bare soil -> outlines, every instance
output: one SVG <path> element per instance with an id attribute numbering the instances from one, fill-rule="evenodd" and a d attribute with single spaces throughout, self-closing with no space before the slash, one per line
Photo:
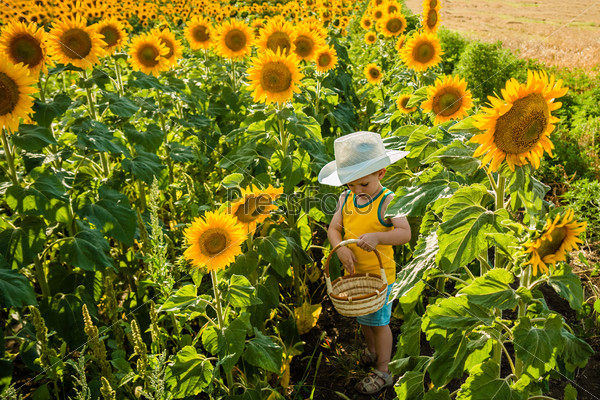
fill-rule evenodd
<path id="1" fill-rule="evenodd" d="M 589 72 L 598 72 L 600 64 L 600 0 L 441 0 L 440 18 L 442 26 L 460 33 L 468 38 L 489 42 L 502 41 L 504 46 L 516 52 L 519 57 L 536 59 L 552 66 L 572 68 L 581 68 Z M 423 0 L 404 0 L 407 6 L 414 14 L 421 14 L 423 9 Z"/>

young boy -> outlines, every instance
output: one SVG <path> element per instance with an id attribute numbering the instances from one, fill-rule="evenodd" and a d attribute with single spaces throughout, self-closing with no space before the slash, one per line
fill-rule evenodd
<path id="1" fill-rule="evenodd" d="M 388 205 L 393 197 L 393 193 L 382 186 L 380 182 L 386 172 L 385 167 L 406 156 L 407 152 L 391 150 L 386 150 L 380 135 L 370 132 L 356 132 L 334 140 L 335 160 L 327 164 L 319 173 L 319 183 L 335 186 L 346 185 L 348 189 L 341 194 L 337 207 L 328 229 L 328 238 L 332 247 L 347 239 L 359 239 L 358 243 L 339 248 L 336 253 L 348 274 L 369 272 L 380 274 L 380 265 L 373 251 L 376 247 L 380 253 L 388 283 L 388 297 L 397 272 L 392 246 L 408 243 L 411 236 L 410 227 L 405 217 L 395 217 L 389 220 L 384 217 Z M 388 366 L 392 352 L 393 337 L 389 325 L 391 314 L 391 303 L 387 303 L 379 311 L 357 318 L 366 341 L 366 347 L 361 357 L 362 361 L 375 367 L 370 374 L 356 385 L 356 390 L 364 394 L 374 394 L 394 384 Z"/>

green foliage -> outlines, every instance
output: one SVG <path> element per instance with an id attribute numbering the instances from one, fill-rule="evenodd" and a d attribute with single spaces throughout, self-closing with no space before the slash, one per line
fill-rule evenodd
<path id="1" fill-rule="evenodd" d="M 466 79 L 468 86 L 474 97 L 484 104 L 487 100 L 487 96 L 494 95 L 495 93 L 500 94 L 500 90 L 505 86 L 506 81 L 512 77 L 518 78 L 520 67 L 519 63 L 516 57 L 506 50 L 501 47 L 501 42 L 492 43 L 486 43 L 477 41 L 473 41 L 466 46 L 459 59 L 453 72 Z"/>
<path id="2" fill-rule="evenodd" d="M 587 222 L 586 237 L 592 241 L 596 241 L 600 236 L 600 183 L 596 180 L 580 179 L 572 183 L 569 191 L 563 194 L 562 201 L 571 208 L 573 208 L 578 219 L 583 220 Z"/>
<path id="3" fill-rule="evenodd" d="M 442 57 L 443 62 L 442 69 L 443 73 L 450 75 L 454 70 L 464 51 L 468 44 L 468 40 L 464 38 L 457 32 L 441 27 L 438 32 L 438 36 L 442 49 L 444 53 Z"/>

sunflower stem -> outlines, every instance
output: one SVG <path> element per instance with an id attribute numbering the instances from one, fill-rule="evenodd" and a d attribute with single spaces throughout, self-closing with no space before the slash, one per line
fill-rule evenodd
<path id="1" fill-rule="evenodd" d="M 225 326 L 223 313 L 221 301 L 220 296 L 220 292 L 218 286 L 218 281 L 217 274 L 215 270 L 211 270 L 211 277 L 213 285 L 215 306 L 215 310 L 216 310 L 219 329 L 222 333 Z M 227 383 L 229 388 L 233 388 L 233 379 L 231 371 L 226 373 L 227 379 Z"/>
<path id="2" fill-rule="evenodd" d="M 286 103 L 278 103 L 277 110 L 277 117 L 280 137 L 280 141 L 281 149 L 283 154 L 283 158 L 285 158 L 287 154 L 288 142 L 288 138 L 286 134 L 285 128 L 285 124 L 283 118 L 281 117 L 281 113 Z"/>
<path id="3" fill-rule="evenodd" d="M 158 112 L 159 116 L 159 119 L 161 127 L 166 137 L 167 133 L 165 116 L 164 116 L 163 112 L 163 108 L 161 92 L 157 89 L 156 94 L 157 100 L 159 108 Z M 168 137 L 167 140 L 168 142 Z"/>
<path id="4" fill-rule="evenodd" d="M 236 70 L 235 66 L 235 62 L 234 60 L 230 60 L 231 66 L 231 75 L 232 85 L 232 89 L 234 93 L 237 91 Z"/>
<path id="5" fill-rule="evenodd" d="M 87 84 L 85 86 L 86 96 L 87 98 L 89 111 L 91 116 L 93 120 L 97 120 L 97 116 L 95 106 L 90 86 L 89 88 Z M 87 80 L 87 73 L 84 69 L 84 71 L 82 71 L 82 76 L 84 80 Z"/>
<path id="6" fill-rule="evenodd" d="M 51 297 L 51 292 L 49 286 L 46 275 L 47 275 L 41 258 L 39 254 L 34 257 L 34 270 L 43 295 L 47 297 Z"/>
<path id="7" fill-rule="evenodd" d="M 496 197 L 495 202 L 495 210 L 497 211 L 504 208 L 504 198 L 505 192 L 506 178 L 500 174 L 498 174 L 498 181 L 496 187 L 495 193 Z M 495 251 L 494 268 L 502 268 L 504 263 L 504 256 L 500 252 L 498 246 L 496 246 Z"/>
<path id="8" fill-rule="evenodd" d="M 522 269 L 522 273 L 520 281 L 520 286 L 528 289 L 531 281 L 532 265 L 528 265 Z M 524 364 L 522 359 L 516 357 L 515 364 L 515 372 L 514 372 L 518 379 L 520 378 L 523 372 L 524 368 Z M 518 306 L 518 319 L 519 319 L 525 316 L 527 311 L 527 305 L 525 301 L 520 298 Z"/>
<path id="9" fill-rule="evenodd" d="M 44 103 L 46 102 L 45 95 L 45 88 L 46 90 L 45 83 L 42 81 L 41 76 L 43 75 L 40 75 L 40 79 L 37 83 L 39 88 L 39 94 L 40 100 Z"/>
<path id="10" fill-rule="evenodd" d="M 146 210 L 147 206 L 146 197 L 146 192 L 144 184 L 145 183 L 138 179 L 137 182 L 139 192 L 140 204 L 140 212 L 142 213 Z"/>
<path id="11" fill-rule="evenodd" d="M 315 116 L 317 116 L 319 111 L 320 93 L 321 92 L 322 78 L 321 74 L 318 71 L 316 75 L 317 77 L 316 90 L 315 109 Z"/>
<path id="12" fill-rule="evenodd" d="M 115 68 L 115 72 L 117 80 L 117 89 L 120 95 L 124 97 L 124 90 L 122 81 L 121 70 L 118 59 L 114 56 Z"/>
<path id="13" fill-rule="evenodd" d="M 14 155 L 12 147 L 8 141 L 7 134 L 7 130 L 3 128 L 1 137 L 2 139 L 2 144 L 4 148 L 5 157 L 7 161 L 8 167 L 8 171 L 11 179 L 14 185 L 18 185 L 18 181 L 14 161 Z"/>

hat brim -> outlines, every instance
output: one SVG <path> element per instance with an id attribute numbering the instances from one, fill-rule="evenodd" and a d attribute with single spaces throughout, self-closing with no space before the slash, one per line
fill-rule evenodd
<path id="1" fill-rule="evenodd" d="M 406 156 L 410 152 L 397 150 L 386 150 L 386 156 L 360 164 L 355 167 L 355 171 L 349 173 L 345 173 L 343 178 L 340 178 L 337 168 L 336 161 L 331 161 L 322 168 L 318 176 L 318 181 L 322 184 L 333 186 L 341 186 L 379 170 L 398 161 Z"/>

